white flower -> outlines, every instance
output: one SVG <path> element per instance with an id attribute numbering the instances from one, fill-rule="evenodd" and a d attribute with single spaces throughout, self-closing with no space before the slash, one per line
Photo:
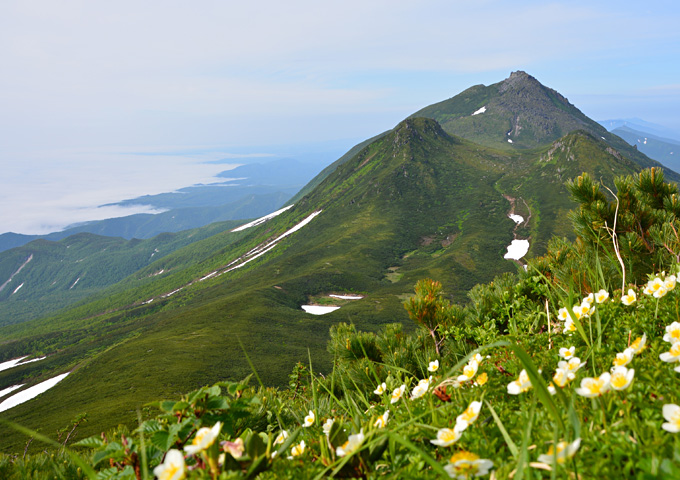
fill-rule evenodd
<path id="1" fill-rule="evenodd" d="M 379 416 L 378 418 L 374 423 L 374 427 L 379 428 L 384 428 L 386 425 L 388 420 L 389 414 L 389 410 L 386 410 L 383 415 Z"/>
<path id="2" fill-rule="evenodd" d="M 564 359 L 568 360 L 574 356 L 575 352 L 575 346 L 573 346 L 569 348 L 568 349 L 563 347 L 559 349 L 559 356 Z"/>
<path id="3" fill-rule="evenodd" d="M 427 392 L 429 388 L 430 380 L 428 379 L 422 379 L 413 389 L 411 393 L 411 400 L 417 399 L 423 396 Z"/>
<path id="4" fill-rule="evenodd" d="M 567 383 L 575 378 L 575 374 L 571 371 L 567 368 L 557 368 L 555 373 L 553 377 L 553 383 L 560 387 L 564 387 Z M 559 362 L 562 363 L 567 363 L 565 362 Z"/>
<path id="5" fill-rule="evenodd" d="M 457 377 L 458 382 L 465 382 L 473 379 L 476 374 L 478 370 L 479 364 L 475 359 L 471 359 L 468 363 L 463 369 L 463 374 Z"/>
<path id="6" fill-rule="evenodd" d="M 383 384 L 378 385 L 378 386 L 374 391 L 373 393 L 377 395 L 381 395 L 386 391 L 387 387 L 385 382 L 381 383 Z"/>
<path id="7" fill-rule="evenodd" d="M 183 454 L 178 449 L 172 449 L 167 452 L 163 463 L 154 468 L 153 473 L 160 480 L 180 480 L 184 478 L 185 474 L 185 463 Z"/>
<path id="8" fill-rule="evenodd" d="M 323 429 L 324 434 L 328 437 L 330 434 L 331 429 L 334 423 L 334 418 L 328 418 L 324 423 L 322 427 Z"/>
<path id="9" fill-rule="evenodd" d="M 665 279 L 664 282 L 664 288 L 668 291 L 674 290 L 676 283 L 677 280 L 675 275 L 671 275 Z"/>
<path id="10" fill-rule="evenodd" d="M 668 292 L 668 290 L 664 287 L 662 287 L 653 292 L 653 296 L 656 298 L 661 298 L 667 294 Z"/>
<path id="11" fill-rule="evenodd" d="M 283 444 L 288 437 L 289 435 L 287 431 L 286 430 L 282 430 L 278 435 L 275 440 L 273 444 L 276 445 Z"/>
<path id="12" fill-rule="evenodd" d="M 590 293 L 582 300 L 582 304 L 585 304 L 592 305 L 592 304 L 594 300 L 594 294 L 592 293 Z"/>
<path id="13" fill-rule="evenodd" d="M 549 449 L 547 454 L 538 455 L 538 461 L 544 463 L 551 465 L 554 465 L 556 460 L 558 464 L 562 464 L 568 459 L 574 456 L 580 445 L 580 438 L 569 444 L 566 442 L 559 442 L 556 449 L 552 445 Z"/>
<path id="14" fill-rule="evenodd" d="M 582 379 L 580 388 L 576 388 L 576 393 L 587 398 L 591 398 L 599 396 L 609 390 L 611 374 L 606 371 L 597 378 L 586 377 Z"/>
<path id="15" fill-rule="evenodd" d="M 664 281 L 657 277 L 648 282 L 644 291 L 644 293 L 653 295 L 656 297 L 658 291 L 663 290 L 665 291 Z"/>
<path id="16" fill-rule="evenodd" d="M 573 373 L 577 372 L 581 368 L 587 363 L 581 362 L 579 357 L 573 357 L 566 362 L 562 361 L 558 362 L 558 368 L 567 370 Z"/>
<path id="17" fill-rule="evenodd" d="M 393 391 L 391 397 L 390 403 L 393 404 L 399 401 L 402 397 L 405 391 L 406 387 L 405 385 L 402 385 L 394 390 Z"/>
<path id="18" fill-rule="evenodd" d="M 558 312 L 558 319 L 564 321 L 565 321 L 569 318 L 569 314 L 567 308 L 565 307 L 561 308 L 560 308 Z"/>
<path id="19" fill-rule="evenodd" d="M 338 446 L 336 450 L 336 454 L 339 458 L 350 454 L 357 450 L 361 445 L 364 440 L 363 428 L 359 433 L 354 435 L 350 435 L 348 439 L 342 446 Z"/>
<path id="20" fill-rule="evenodd" d="M 667 422 L 662 425 L 662 428 L 667 431 L 672 433 L 676 433 L 680 432 L 680 406 L 673 404 L 667 404 L 663 406 L 663 415 Z"/>
<path id="21" fill-rule="evenodd" d="M 632 360 L 636 352 L 630 347 L 623 350 L 625 352 L 617 353 L 616 357 L 613 361 L 613 365 L 616 367 L 628 365 Z"/>
<path id="22" fill-rule="evenodd" d="M 457 442 L 461 437 L 463 431 L 458 428 L 458 424 L 454 429 L 446 428 L 439 429 L 437 433 L 437 438 L 434 440 L 430 440 L 431 443 L 438 446 L 445 447 L 449 446 Z"/>
<path id="23" fill-rule="evenodd" d="M 311 409 L 306 417 L 305 416 L 304 422 L 302 426 L 306 428 L 312 426 L 315 422 L 315 415 L 314 413 Z"/>
<path id="24" fill-rule="evenodd" d="M 464 430 L 477 419 L 481 410 L 482 404 L 480 401 L 472 401 L 464 412 L 457 417 L 456 422 L 456 428 L 460 428 L 461 432 Z"/>
<path id="25" fill-rule="evenodd" d="M 528 391 L 532 386 L 531 382 L 528 375 L 524 369 L 520 373 L 518 379 L 508 384 L 507 389 L 508 393 L 513 395 L 517 395 L 524 392 Z"/>
<path id="26" fill-rule="evenodd" d="M 450 477 L 460 480 L 467 480 L 473 476 L 477 477 L 487 475 L 493 466 L 493 461 L 486 459 L 481 459 L 475 454 L 466 451 L 462 451 L 453 455 L 449 461 L 450 463 L 444 467 Z"/>
<path id="27" fill-rule="evenodd" d="M 595 296 L 595 302 L 599 304 L 604 303 L 609 298 L 609 294 L 606 290 L 602 289 L 596 293 Z"/>
<path id="28" fill-rule="evenodd" d="M 635 354 L 639 354 L 643 349 L 645 347 L 647 336 L 646 338 L 646 333 L 641 337 L 639 337 L 632 342 L 629 348 L 631 348 Z"/>
<path id="29" fill-rule="evenodd" d="M 428 371 L 433 372 L 437 371 L 439 367 L 439 362 L 436 358 L 436 360 L 429 362 Z"/>
<path id="30" fill-rule="evenodd" d="M 669 352 L 665 352 L 659 355 L 659 357 L 662 361 L 670 363 L 680 361 L 680 342 L 675 342 L 677 343 L 672 344 L 671 348 Z"/>
<path id="31" fill-rule="evenodd" d="M 300 443 L 292 447 L 291 452 L 291 456 L 287 457 L 290 459 L 301 455 L 305 452 L 306 445 L 304 440 L 303 439 Z"/>
<path id="32" fill-rule="evenodd" d="M 666 333 L 663 338 L 664 341 L 671 343 L 676 343 L 680 342 L 680 322 L 675 321 L 666 327 Z"/>
<path id="33" fill-rule="evenodd" d="M 572 318 L 568 318 L 564 324 L 563 333 L 568 333 L 570 334 L 576 331 L 576 327 L 574 322 L 573 322 Z"/>
<path id="34" fill-rule="evenodd" d="M 624 366 L 618 366 L 613 369 L 611 374 L 610 383 L 611 387 L 615 390 L 623 390 L 627 388 L 632 382 L 634 375 L 634 369 L 629 369 Z"/>
<path id="35" fill-rule="evenodd" d="M 187 445 L 183 448 L 188 455 L 193 455 L 210 447 L 216 439 L 220 431 L 222 425 L 221 422 L 217 422 L 212 428 L 203 427 L 199 429 L 194 438 L 191 445 Z"/>
<path id="36" fill-rule="evenodd" d="M 581 318 L 583 314 L 583 310 L 582 305 L 576 305 L 572 307 L 572 311 L 577 320 Z M 590 306 L 588 305 L 585 311 L 589 310 Z"/>
<path id="37" fill-rule="evenodd" d="M 621 298 L 622 303 L 627 306 L 631 305 L 636 302 L 636 295 L 634 291 L 635 290 L 629 289 L 627 295 L 623 295 Z"/>

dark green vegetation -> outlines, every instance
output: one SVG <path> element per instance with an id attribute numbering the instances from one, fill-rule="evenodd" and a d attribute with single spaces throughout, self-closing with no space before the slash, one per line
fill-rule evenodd
<path id="1" fill-rule="evenodd" d="M 544 254 L 553 235 L 573 237 L 567 213 L 573 206 L 564 183 L 585 171 L 610 185 L 615 175 L 632 174 L 651 161 L 609 134 L 604 141 L 588 127 L 558 137 L 542 137 L 534 142 L 503 143 L 489 141 L 487 146 L 451 134 L 432 118 L 410 118 L 335 163 L 331 173 L 313 179 L 314 188 L 296 201 L 294 208 L 259 226 L 240 232 L 223 232 L 177 250 L 71 309 L 33 321 L 1 329 L 0 361 L 26 354 L 50 354 L 46 360 L 21 367 L 23 372 L 0 372 L 0 388 L 15 384 L 25 374 L 35 382 L 75 368 L 74 373 L 44 396 L 6 412 L 3 416 L 48 433 L 62 427 L 80 413 L 88 412 L 90 421 L 81 427 L 83 434 L 93 434 L 122 422 L 134 425 L 138 406 L 160 397 L 174 398 L 191 389 L 223 379 L 241 379 L 251 372 L 244 351 L 255 363 L 260 376 L 267 385 L 282 385 L 294 364 L 311 356 L 319 371 L 330 372 L 331 358 L 326 350 L 331 325 L 351 321 L 359 330 L 376 331 L 393 322 L 403 322 L 407 331 L 414 328 L 401 304 L 412 293 L 413 283 L 424 277 L 438 278 L 447 287 L 448 301 L 465 302 L 472 288 L 519 267 L 502 257 L 513 237 L 530 239 L 530 256 Z M 317 318 L 299 309 L 310 297 L 343 292 L 365 293 L 365 299 L 351 302 L 334 312 Z M 535 79 L 519 75 L 505 81 L 513 83 L 497 95 L 524 98 L 530 111 L 542 90 L 531 87 Z M 305 226 L 286 237 L 260 257 L 246 254 L 272 241 L 317 211 L 322 211 Z M 22 446 L 22 439 L 3 434 L 2 450 L 15 451 Z M 495 124 L 491 102 L 485 112 L 474 117 Z M 507 216 L 511 211 L 526 218 L 518 228 Z M 530 128 L 532 116 L 520 124 L 526 131 L 542 131 L 539 125 Z M 521 94 L 523 81 L 533 96 Z M 154 277 L 149 276 L 163 269 L 168 273 Z M 229 264 L 244 266 L 227 272 Z M 491 93 L 479 99 L 490 103 Z M 483 104 L 464 113 L 468 117 Z"/>

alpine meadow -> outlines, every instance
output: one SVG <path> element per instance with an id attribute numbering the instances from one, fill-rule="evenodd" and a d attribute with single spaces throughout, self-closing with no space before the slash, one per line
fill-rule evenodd
<path id="1" fill-rule="evenodd" d="M 496 84 L 473 86 L 453 97 L 417 111 L 387 131 L 356 145 L 281 205 L 282 195 L 266 189 L 253 205 L 274 212 L 260 218 L 224 221 L 156 235 L 155 225 L 143 239 L 124 239 L 83 232 L 54 240 L 40 238 L 0 253 L 0 477 L 9 479 L 354 478 L 493 478 L 497 479 L 680 478 L 680 298 L 676 282 L 680 272 L 680 176 L 586 116 L 562 95 L 521 70 Z M 46 390 L 31 400 L 18 402 L 33 387 Z M 233 201 L 241 209 L 252 204 Z"/>

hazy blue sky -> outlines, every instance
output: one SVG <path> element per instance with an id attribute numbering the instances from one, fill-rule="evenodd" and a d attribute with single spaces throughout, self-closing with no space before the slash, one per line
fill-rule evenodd
<path id="1" fill-rule="evenodd" d="M 474 84 L 498 83 L 516 69 L 524 70 L 563 95 L 593 119 L 639 117 L 680 131 L 680 8 L 675 1 L 424 1 L 193 1 L 97 1 L 4 0 L 0 6 L 0 231 L 45 232 L 67 224 L 113 213 L 92 209 L 98 205 L 143 194 L 166 191 L 211 178 L 221 167 L 203 163 L 237 147 L 250 146 L 252 152 L 270 152 L 275 145 L 346 139 L 349 144 L 386 130 L 417 109 L 452 96 Z M 129 152 L 168 152 L 167 156 L 129 156 Z M 194 146 L 201 155 L 178 154 Z"/>

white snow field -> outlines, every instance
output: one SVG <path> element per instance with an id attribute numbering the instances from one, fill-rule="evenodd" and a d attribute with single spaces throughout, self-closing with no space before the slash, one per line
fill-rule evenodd
<path id="1" fill-rule="evenodd" d="M 59 375 L 29 388 L 11 396 L 1 403 L 0 404 L 0 412 L 7 410 L 34 398 L 48 390 L 57 384 L 67 376 L 68 376 L 70 372 Z"/>
<path id="2" fill-rule="evenodd" d="M 302 305 L 302 308 L 305 312 L 316 315 L 321 315 L 329 313 L 336 310 L 341 307 L 335 306 L 329 306 L 307 305 Z"/>
<path id="3" fill-rule="evenodd" d="M 511 244 L 507 248 L 507 252 L 504 256 L 505 259 L 509 259 L 518 260 L 522 258 L 528 252 L 529 248 L 529 240 L 513 240 Z"/>

